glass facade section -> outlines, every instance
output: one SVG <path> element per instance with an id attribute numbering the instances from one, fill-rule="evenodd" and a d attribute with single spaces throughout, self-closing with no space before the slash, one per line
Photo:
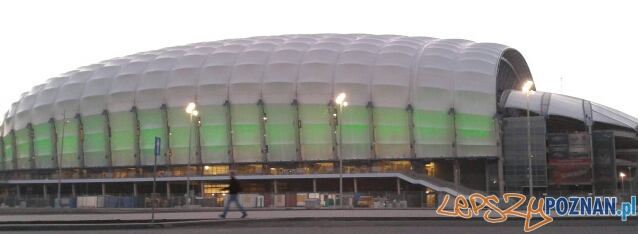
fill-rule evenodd
<path id="1" fill-rule="evenodd" d="M 111 151 L 113 163 L 113 166 L 128 166 L 136 164 L 135 155 L 135 136 L 138 132 L 135 128 L 136 124 L 134 121 L 134 116 L 132 112 L 122 112 L 120 113 L 116 113 L 110 114 L 111 144 Z M 164 158 L 159 156 L 158 161 L 160 158 Z"/>
<path id="2" fill-rule="evenodd" d="M 12 134 L 8 134 L 3 137 L 4 144 L 5 160 L 5 169 L 10 170 L 14 169 L 12 159 L 13 161 L 13 149 L 12 144 L 13 136 Z"/>
<path id="3" fill-rule="evenodd" d="M 301 123 L 300 136 L 302 159 L 305 160 L 333 160 L 332 147 L 332 139 L 330 123 L 328 122 L 333 118 L 329 118 L 329 110 L 327 105 L 317 104 L 314 105 L 310 104 L 301 104 L 299 107 L 299 116 Z"/>
<path id="4" fill-rule="evenodd" d="M 220 105 L 218 106 L 204 106 L 198 107 L 199 116 L 201 123 L 200 131 L 202 158 L 202 163 L 224 163 L 229 162 L 228 157 L 229 152 L 228 145 L 228 137 L 227 133 L 228 129 L 226 125 L 226 107 Z"/>
<path id="5" fill-rule="evenodd" d="M 259 114 L 259 107 L 255 104 L 240 104 L 238 105 L 231 105 L 232 136 L 233 148 L 233 154 L 235 162 L 254 162 L 261 161 L 261 148 L 260 125 L 259 121 L 263 121 Z"/>
<path id="6" fill-rule="evenodd" d="M 453 129 L 453 117 L 445 112 L 417 110 L 413 112 L 415 148 L 416 157 L 426 158 L 427 157 L 452 157 L 452 144 L 454 136 Z"/>
<path id="7" fill-rule="evenodd" d="M 458 156 L 461 157 L 486 156 L 496 156 L 496 141 L 494 121 L 491 116 L 486 116 L 467 114 L 463 114 L 457 113 L 455 117 L 456 121 L 457 134 Z"/>
<path id="8" fill-rule="evenodd" d="M 140 124 L 140 143 L 141 165 L 154 165 L 154 161 L 155 137 L 159 137 L 163 138 L 165 135 L 165 124 L 166 124 L 163 120 L 163 110 L 159 109 L 145 110 L 138 110 L 138 117 Z M 166 164 L 166 157 L 161 156 L 157 158 L 157 164 L 159 165 Z M 162 149 L 166 149 L 167 143 L 166 141 L 162 141 Z M 175 158 L 175 155 L 172 156 Z"/>
<path id="9" fill-rule="evenodd" d="M 29 130 L 26 128 L 23 129 L 15 131 L 16 142 L 17 148 L 16 153 L 17 151 L 17 159 L 18 167 L 17 169 L 30 169 L 29 140 L 30 137 Z"/>
<path id="10" fill-rule="evenodd" d="M 267 118 L 265 123 L 266 125 L 266 143 L 268 147 L 268 161 L 296 161 L 296 156 L 295 133 L 294 127 L 296 127 L 294 120 L 295 111 L 293 106 L 289 104 L 266 104 L 264 108 Z"/>
<path id="11" fill-rule="evenodd" d="M 56 168 L 56 163 L 53 157 L 54 154 L 53 149 L 53 143 L 51 138 L 52 134 L 52 124 L 48 123 L 42 124 L 33 126 L 34 134 L 34 150 L 36 163 L 36 168 Z"/>
<path id="12" fill-rule="evenodd" d="M 343 108 L 342 118 L 341 122 L 342 126 L 342 153 L 344 159 L 367 159 L 371 158 L 370 135 L 368 110 L 366 107 L 358 106 L 348 106 Z"/>
<path id="13" fill-rule="evenodd" d="M 377 158 L 405 158 L 410 156 L 409 130 L 408 127 L 408 113 L 405 109 L 395 108 L 380 108 L 376 107 L 373 109 L 374 121 L 375 149 Z"/>
<path id="14" fill-rule="evenodd" d="M 108 133 L 105 132 L 104 124 L 104 119 L 105 119 L 103 115 L 96 115 L 94 116 L 86 117 L 82 119 L 84 134 L 84 142 L 83 140 L 84 148 L 84 155 L 85 165 L 88 167 L 98 167 L 109 166 L 106 149 L 107 151 L 107 139 Z"/>
<path id="15" fill-rule="evenodd" d="M 191 129 L 190 114 L 186 113 L 184 108 L 170 108 L 168 111 L 168 118 L 170 126 L 170 148 L 172 153 L 171 164 L 176 165 L 180 164 L 184 165 L 188 164 L 189 144 L 189 136 L 191 149 L 190 154 L 190 163 L 192 164 L 197 162 L 196 157 L 196 128 L 197 116 L 193 116 L 193 124 Z"/>
<path id="16" fill-rule="evenodd" d="M 58 152 L 61 152 L 61 163 L 62 168 L 75 168 L 79 167 L 78 150 L 78 119 L 67 119 L 68 122 L 65 125 L 63 120 L 56 121 L 57 145 Z M 62 133 L 64 126 L 64 134 Z"/>

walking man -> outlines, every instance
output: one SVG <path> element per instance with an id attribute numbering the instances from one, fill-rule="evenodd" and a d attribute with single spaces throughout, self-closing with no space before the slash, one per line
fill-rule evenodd
<path id="1" fill-rule="evenodd" d="M 228 198 L 228 199 L 223 212 L 220 216 L 221 218 L 225 218 L 231 203 L 234 201 L 242 213 L 243 214 L 240 218 L 245 218 L 247 215 L 247 213 L 241 205 L 238 200 L 238 194 L 241 190 L 241 185 L 237 179 L 235 177 L 235 171 L 230 171 L 230 176 L 229 187 L 226 187 L 222 190 L 229 192 L 228 196 L 225 197 Z"/>

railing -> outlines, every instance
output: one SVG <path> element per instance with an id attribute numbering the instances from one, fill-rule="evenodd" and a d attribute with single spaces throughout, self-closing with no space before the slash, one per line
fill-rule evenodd
<path id="1" fill-rule="evenodd" d="M 158 194 L 154 204 L 151 198 L 151 194 L 140 194 L 136 197 L 132 194 L 84 195 L 74 196 L 63 194 L 59 203 L 61 208 L 93 209 L 112 208 L 150 208 L 154 205 L 158 208 L 223 208 L 226 194 L 208 194 L 204 197 L 196 197 L 191 201 L 191 205 L 186 206 L 186 197 L 182 194 Z M 383 191 L 368 191 L 355 193 L 344 193 L 344 207 L 357 208 L 372 208 L 381 209 L 404 208 L 437 208 L 436 193 L 417 191 L 405 191 L 398 193 Z M 244 193 L 239 195 L 243 207 L 252 209 L 269 208 L 306 208 L 306 200 L 313 198 L 319 201 L 319 206 L 314 208 L 324 209 L 342 207 L 339 203 L 340 199 L 337 191 L 313 193 L 309 192 L 287 193 Z M 40 195 L 29 194 L 25 195 L 8 195 L 0 196 L 0 213 L 3 208 L 53 208 L 56 203 L 55 195 L 44 196 Z"/>
<path id="2" fill-rule="evenodd" d="M 288 168 L 290 169 L 274 170 L 238 170 L 236 175 L 286 175 L 331 174 L 339 174 L 338 169 L 324 168 L 319 169 L 311 168 Z M 110 179 L 145 178 L 153 178 L 153 172 L 139 173 L 112 173 L 104 172 L 85 175 L 64 173 L 64 170 L 62 174 L 62 179 Z M 392 173 L 411 173 L 410 176 L 419 174 L 406 169 L 398 169 L 378 167 L 372 167 L 348 169 L 349 168 L 344 167 L 343 174 Z M 49 175 L 36 175 L 12 173 L 6 173 L 6 180 L 58 180 L 58 172 Z M 157 175 L 158 178 L 186 177 L 186 170 L 181 171 L 174 171 L 158 172 Z M 227 176 L 227 173 L 219 173 L 213 174 L 191 171 L 191 176 Z"/>

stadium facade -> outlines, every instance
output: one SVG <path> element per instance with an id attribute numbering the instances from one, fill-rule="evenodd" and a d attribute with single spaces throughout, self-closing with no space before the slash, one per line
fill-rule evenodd
<path id="1" fill-rule="evenodd" d="M 558 160 L 558 167 L 549 152 L 555 153 L 546 141 L 555 133 L 568 138 L 578 133 L 593 141 L 595 131 L 610 133 L 614 157 L 627 156 L 614 162 L 630 167 L 636 144 L 637 119 L 606 107 L 580 99 L 542 92 L 526 93 L 518 91 L 532 76 L 523 56 L 516 50 L 500 44 L 474 42 L 466 40 L 388 35 L 337 34 L 268 36 L 199 43 L 150 51 L 104 61 L 77 69 L 53 78 L 23 94 L 5 115 L 2 127 L 0 182 L 6 193 L 52 195 L 60 183 L 64 194 L 150 193 L 153 179 L 155 137 L 161 138 L 161 153 L 157 160 L 158 192 L 168 194 L 186 194 L 188 184 L 196 196 L 209 197 L 219 193 L 228 170 L 236 170 L 249 184 L 247 192 L 262 193 L 338 191 L 339 162 L 343 162 L 344 191 L 433 191 L 458 192 L 465 188 L 494 193 L 526 191 L 528 170 L 525 120 L 532 121 L 534 150 L 533 179 L 538 194 L 580 185 L 579 191 L 593 191 L 596 170 L 591 148 L 593 143 L 569 149 L 567 141 L 559 141 L 564 158 L 582 151 L 589 160 Z M 584 180 L 553 183 L 552 170 L 581 175 Z M 346 94 L 347 106 L 337 105 L 334 100 L 341 92 Z M 197 115 L 186 113 L 185 108 L 191 102 L 196 104 Z M 527 108 L 533 113 L 531 118 L 524 117 Z M 570 172 L 584 168 L 588 172 Z"/>

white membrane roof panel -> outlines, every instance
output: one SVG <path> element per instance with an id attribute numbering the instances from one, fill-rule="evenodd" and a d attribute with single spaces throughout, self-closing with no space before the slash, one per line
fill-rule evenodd
<path id="1" fill-rule="evenodd" d="M 446 111 L 457 103 L 477 100 L 453 100 L 455 92 L 473 92 L 488 95 L 494 94 L 499 60 L 502 52 L 510 48 L 497 44 L 472 42 L 467 40 L 391 35 L 344 34 L 315 34 L 311 35 L 292 35 L 268 36 L 195 43 L 133 54 L 108 60 L 82 67 L 48 80 L 34 93 L 29 93 L 18 100 L 19 115 L 14 111 L 7 114 L 5 126 L 14 126 L 17 122 L 20 129 L 29 123 L 36 124 L 47 122 L 50 118 L 61 119 L 60 113 L 67 109 L 68 115 L 78 114 L 88 116 L 99 114 L 105 110 L 109 113 L 127 112 L 135 105 L 140 109 L 159 108 L 163 103 L 171 107 L 180 107 L 192 101 L 205 106 L 219 106 L 228 100 L 232 104 L 254 104 L 261 98 L 266 103 L 289 103 L 296 99 L 301 104 L 328 104 L 341 91 L 347 92 L 347 100 L 351 105 L 364 106 L 369 102 L 378 107 L 406 108 L 409 104 L 419 110 Z M 493 102 L 497 98 L 481 97 L 480 102 Z M 481 103 L 481 107 L 495 106 L 495 103 Z M 493 108 L 487 108 L 485 112 L 494 112 Z M 16 115 L 21 120 L 14 122 Z M 466 98 L 473 96 L 462 94 Z"/>

